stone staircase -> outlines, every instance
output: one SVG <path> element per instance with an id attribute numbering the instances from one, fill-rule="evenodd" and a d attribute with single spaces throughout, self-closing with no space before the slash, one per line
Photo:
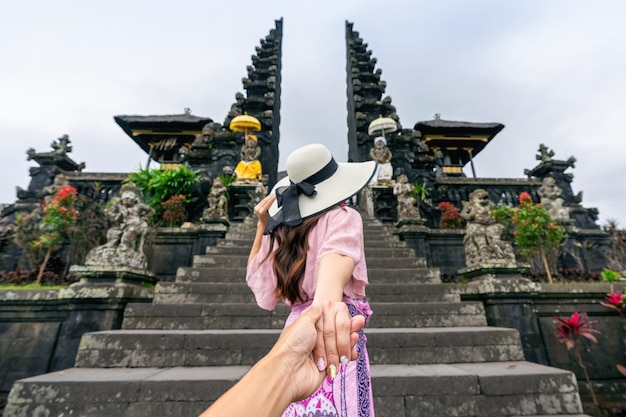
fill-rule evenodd
<path id="1" fill-rule="evenodd" d="M 254 219 L 246 219 L 243 223 L 232 227 L 225 239 L 195 258 L 193 267 L 179 268 L 175 282 L 158 284 L 152 304 L 128 304 L 122 330 L 89 333 L 83 336 L 77 356 L 75 368 L 21 380 L 14 385 L 3 417 L 34 416 L 193 416 L 198 414 L 245 373 L 247 369 L 269 350 L 282 328 L 290 309 L 281 304 L 272 313 L 259 309 L 245 282 L 245 266 L 255 227 Z M 480 303 L 462 302 L 456 285 L 442 284 L 437 270 L 428 267 L 385 226 L 363 213 L 366 251 L 370 282 L 367 292 L 374 314 L 366 330 L 377 416 L 512 416 L 583 415 L 576 380 L 570 372 L 524 361 L 519 335 L 516 330 L 487 326 L 484 309 Z"/>

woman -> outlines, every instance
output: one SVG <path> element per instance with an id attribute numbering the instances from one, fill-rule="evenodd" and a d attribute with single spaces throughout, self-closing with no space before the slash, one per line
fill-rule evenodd
<path id="1" fill-rule="evenodd" d="M 254 208 L 258 219 L 256 234 L 249 257 L 246 280 L 261 308 L 272 310 L 280 299 L 293 308 L 285 326 L 293 322 L 314 300 L 323 306 L 323 315 L 317 322 L 318 340 L 312 354 L 320 371 L 326 370 L 328 375 L 314 394 L 304 400 L 290 404 L 283 416 L 295 416 L 319 413 L 330 416 L 374 416 L 368 356 L 365 347 L 365 336 L 361 331 L 357 345 L 358 357 L 339 356 L 337 352 L 350 352 L 349 346 L 343 346 L 344 341 L 336 338 L 335 329 L 349 328 L 350 321 L 337 307 L 342 300 L 347 306 L 352 316 L 360 314 L 368 320 L 372 312 L 364 298 L 368 279 L 364 255 L 362 221 L 359 213 L 342 204 L 368 184 L 376 169 L 376 162 L 348 163 L 337 163 L 324 145 L 314 144 L 299 148 L 289 156 L 286 163 L 287 177 L 277 183 L 272 192 Z"/>

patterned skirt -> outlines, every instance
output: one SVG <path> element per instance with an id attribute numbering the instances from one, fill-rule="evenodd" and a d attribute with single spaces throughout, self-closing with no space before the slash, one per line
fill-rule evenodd
<path id="1" fill-rule="evenodd" d="M 347 366 L 339 365 L 337 376 L 333 379 L 326 377 L 316 392 L 304 400 L 290 404 L 283 414 L 283 417 L 294 417 L 298 416 L 313 417 L 374 417 L 374 412 L 369 360 L 366 347 L 366 337 L 362 329 L 357 344 L 358 360 L 350 362 Z M 372 313 L 368 303 L 364 300 L 356 300 L 343 298 L 352 316 L 363 315 L 367 323 Z M 310 303 L 310 301 L 293 307 L 286 322 L 286 326 L 292 323 Z"/>

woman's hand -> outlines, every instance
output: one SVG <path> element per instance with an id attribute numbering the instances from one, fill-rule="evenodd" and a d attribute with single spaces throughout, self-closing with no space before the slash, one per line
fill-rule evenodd
<path id="1" fill-rule="evenodd" d="M 317 366 L 320 371 L 326 370 L 327 374 L 333 379 L 340 368 L 340 365 L 345 366 L 351 361 L 358 359 L 358 354 L 356 348 L 356 344 L 359 338 L 358 331 L 365 325 L 365 317 L 358 315 L 352 318 L 344 301 L 339 302 L 325 301 L 321 303 L 322 307 L 322 315 L 316 322 L 317 337 L 315 347 L 313 353 Z"/>
<path id="2" fill-rule="evenodd" d="M 261 247 L 263 234 L 269 218 L 268 210 L 275 200 L 276 198 L 275 194 L 272 193 L 261 200 L 254 208 L 254 212 L 258 219 L 256 232 L 255 236 L 250 252 L 248 259 L 248 265 L 252 260 L 259 252 Z"/>
<path id="3" fill-rule="evenodd" d="M 314 300 L 322 304 L 323 310 L 322 318 L 317 322 L 316 326 L 318 333 L 314 355 L 320 370 L 326 369 L 329 376 L 334 377 L 340 368 L 340 364 L 345 365 L 350 361 L 357 358 L 356 351 L 353 352 L 352 347 L 351 317 L 347 307 L 342 301 L 344 288 L 351 276 L 354 269 L 354 262 L 352 258 L 336 253 L 330 253 L 323 256 L 318 265 L 316 289 Z M 366 319 L 362 316 L 355 316 L 362 320 Z"/>
<path id="4" fill-rule="evenodd" d="M 254 208 L 254 212 L 258 219 L 258 225 L 263 227 L 263 230 L 267 224 L 269 218 L 268 211 L 271 206 L 276 199 L 276 196 L 273 192 L 260 201 Z"/>
<path id="5" fill-rule="evenodd" d="M 312 395 L 319 387 L 325 375 L 313 359 L 317 357 L 311 354 L 318 340 L 318 323 L 323 320 L 323 311 L 327 309 L 335 311 L 336 315 L 347 320 L 347 333 L 345 328 L 334 333 L 341 335 L 343 350 L 339 351 L 353 359 L 357 359 L 356 346 L 359 337 L 358 333 L 364 325 L 365 321 L 364 316 L 357 316 L 351 319 L 347 308 L 343 302 L 337 303 L 314 303 L 304 311 L 296 321 L 284 329 L 274 347 L 268 355 L 268 357 L 280 358 L 283 364 L 278 372 L 284 372 L 291 380 L 290 386 L 291 390 L 290 395 L 291 401 L 297 401 Z"/>
<path id="6" fill-rule="evenodd" d="M 318 303 L 314 303 L 290 325 L 284 329 L 271 351 L 246 373 L 241 380 L 220 397 L 211 407 L 203 412 L 200 417 L 225 416 L 236 416 L 250 414 L 251 409 L 257 417 L 268 417 L 281 415 L 290 403 L 304 399 L 314 393 L 323 381 L 325 374 L 318 369 L 311 353 L 317 339 L 316 323 L 322 319 L 322 306 Z M 358 340 L 358 333 L 365 321 L 352 319 L 351 327 L 353 344 Z"/>

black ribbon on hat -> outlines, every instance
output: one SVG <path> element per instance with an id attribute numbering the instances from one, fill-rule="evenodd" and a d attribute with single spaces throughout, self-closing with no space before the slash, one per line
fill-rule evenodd
<path id="1" fill-rule="evenodd" d="M 264 234 L 269 234 L 278 226 L 282 224 L 290 227 L 300 225 L 303 220 L 300 213 L 299 204 L 299 197 L 302 193 L 307 196 L 312 196 L 316 194 L 315 186 L 331 177 L 338 170 L 338 165 L 332 157 L 328 164 L 314 174 L 300 182 L 296 183 L 290 182 L 290 186 L 278 187 L 276 190 L 276 201 L 278 206 L 283 208 L 274 216 L 269 216 L 268 222 L 265 229 Z"/>

